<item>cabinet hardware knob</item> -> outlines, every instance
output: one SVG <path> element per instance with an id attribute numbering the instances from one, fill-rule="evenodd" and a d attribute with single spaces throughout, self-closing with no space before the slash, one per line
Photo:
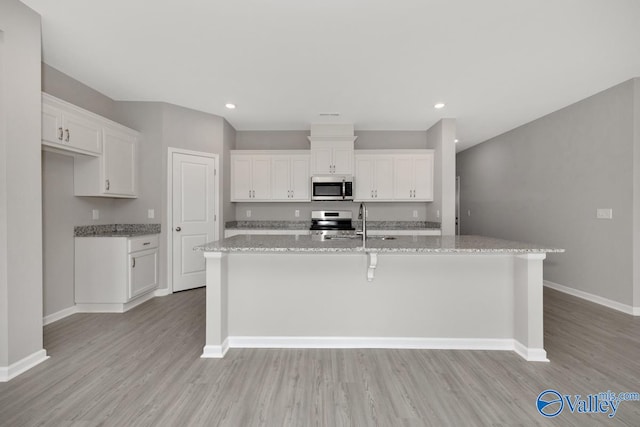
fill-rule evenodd
<path id="1" fill-rule="evenodd" d="M 63 139 L 63 128 L 61 127 L 58 128 L 59 136 L 58 134 L 58 138 L 61 142 Z"/>
<path id="2" fill-rule="evenodd" d="M 135 263 L 136 265 L 135 258 L 135 257 L 132 257 L 132 268 L 135 268 Z"/>
<path id="3" fill-rule="evenodd" d="M 180 232 L 181 231 L 181 227 L 179 226 L 175 228 L 175 231 Z"/>
<path id="4" fill-rule="evenodd" d="M 69 129 L 67 129 L 65 130 L 66 134 L 65 142 L 69 142 L 70 140 L 70 133 Z"/>

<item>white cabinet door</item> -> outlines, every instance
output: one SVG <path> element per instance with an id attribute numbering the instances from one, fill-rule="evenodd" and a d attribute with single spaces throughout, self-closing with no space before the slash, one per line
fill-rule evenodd
<path id="1" fill-rule="evenodd" d="M 129 253 L 129 280 L 127 292 L 129 300 L 157 288 L 158 282 L 158 248 L 148 250 Z"/>
<path id="2" fill-rule="evenodd" d="M 291 199 L 297 201 L 310 201 L 310 174 L 309 155 L 295 155 L 290 157 L 291 171 L 291 183 L 290 187 L 292 196 Z"/>
<path id="3" fill-rule="evenodd" d="M 96 156 L 102 153 L 102 133 L 103 119 L 70 104 L 46 94 L 42 94 L 42 145 L 56 148 L 66 151 Z"/>
<path id="4" fill-rule="evenodd" d="M 374 200 L 386 201 L 384 200 L 393 200 L 394 196 L 393 174 L 394 170 L 393 158 L 390 156 L 380 156 L 374 160 Z"/>
<path id="5" fill-rule="evenodd" d="M 333 167 L 333 151 L 331 147 L 321 147 L 319 148 L 313 147 L 311 151 L 312 170 L 312 174 L 328 174 L 332 173 Z"/>
<path id="6" fill-rule="evenodd" d="M 354 171 L 353 160 L 354 162 L 354 153 L 353 146 L 349 147 L 344 147 L 345 144 L 341 144 L 333 149 L 333 173 L 338 174 L 353 175 Z"/>
<path id="7" fill-rule="evenodd" d="M 372 156 L 362 157 L 357 155 L 356 159 L 355 172 L 355 186 L 356 190 L 355 195 L 355 199 L 358 201 L 362 200 L 366 201 L 373 200 L 374 196 L 374 187 L 375 183 L 374 172 L 374 161 Z"/>
<path id="8" fill-rule="evenodd" d="M 104 128 L 103 166 L 104 174 L 104 193 L 114 195 L 124 195 L 135 196 L 137 192 L 136 165 L 137 149 L 136 137 L 109 127 Z"/>
<path id="9" fill-rule="evenodd" d="M 231 189 L 232 187 L 231 201 L 248 201 L 252 200 L 252 184 L 251 180 L 252 158 L 251 156 L 243 156 L 232 156 L 231 161 Z"/>
<path id="10" fill-rule="evenodd" d="M 395 200 L 400 200 L 413 201 L 414 180 L 413 175 L 413 158 L 409 155 L 402 155 L 400 156 L 396 156 L 394 162 L 395 170 L 394 177 L 394 196 Z"/>
<path id="11" fill-rule="evenodd" d="M 75 112 L 67 111 L 63 112 L 64 132 L 64 143 L 72 146 L 72 147 L 82 151 L 96 154 L 100 154 L 102 146 L 102 124 L 101 122 L 81 113 Z"/>
<path id="12" fill-rule="evenodd" d="M 278 155 L 272 157 L 271 166 L 271 199 L 274 201 L 289 201 L 291 198 L 291 159 L 287 156 L 276 156 Z"/>
<path id="13" fill-rule="evenodd" d="M 434 163 L 434 157 L 432 152 L 427 154 L 411 155 L 399 155 L 395 157 L 394 165 L 395 165 L 394 193 L 395 200 L 414 201 L 433 201 L 433 185 Z"/>
<path id="14" fill-rule="evenodd" d="M 354 144 L 353 140 L 332 140 L 328 141 L 311 141 L 311 158 L 312 166 L 311 168 L 312 174 L 336 174 L 353 175 L 354 171 Z"/>
<path id="15" fill-rule="evenodd" d="M 434 155 L 425 155 L 423 156 L 418 156 L 414 158 L 414 190 L 415 188 L 414 199 L 422 201 L 433 201 L 434 195 L 433 183 L 434 175 Z"/>
<path id="16" fill-rule="evenodd" d="M 253 201 L 268 201 L 271 197 L 271 160 L 270 156 L 253 156 L 252 162 L 251 177 L 253 192 Z"/>

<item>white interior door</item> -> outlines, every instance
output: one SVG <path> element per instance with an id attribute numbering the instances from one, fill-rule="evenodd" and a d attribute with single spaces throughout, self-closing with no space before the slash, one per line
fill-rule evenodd
<path id="1" fill-rule="evenodd" d="M 215 163 L 214 158 L 173 152 L 172 157 L 172 210 L 173 256 L 172 266 L 173 274 L 173 292 L 205 286 L 205 260 L 202 252 L 193 252 L 193 247 L 215 240 L 216 221 L 215 212 L 216 195 L 215 190 Z"/>

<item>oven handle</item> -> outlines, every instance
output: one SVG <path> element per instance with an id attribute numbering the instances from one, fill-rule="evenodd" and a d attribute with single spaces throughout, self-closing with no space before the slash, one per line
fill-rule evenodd
<path id="1" fill-rule="evenodd" d="M 346 197 L 346 182 L 343 178 L 342 185 L 342 195 L 343 201 Z"/>

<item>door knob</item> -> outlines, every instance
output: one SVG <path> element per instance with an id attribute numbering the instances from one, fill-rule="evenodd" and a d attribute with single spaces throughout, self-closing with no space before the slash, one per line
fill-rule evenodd
<path id="1" fill-rule="evenodd" d="M 179 227 L 176 227 L 175 231 L 180 232 L 181 231 L 181 227 L 177 226 Z"/>

